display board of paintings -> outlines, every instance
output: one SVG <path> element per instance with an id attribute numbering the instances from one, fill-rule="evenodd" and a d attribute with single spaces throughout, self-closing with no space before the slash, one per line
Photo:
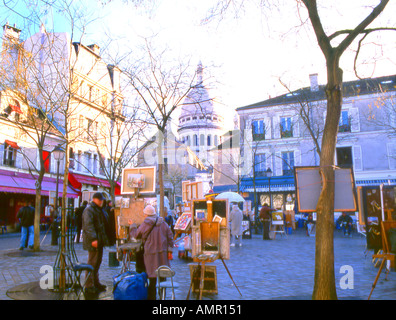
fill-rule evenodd
<path id="1" fill-rule="evenodd" d="M 126 168 L 122 170 L 121 194 L 134 194 L 137 189 L 140 194 L 155 193 L 156 179 L 156 167 L 137 167 L 135 168 Z"/>

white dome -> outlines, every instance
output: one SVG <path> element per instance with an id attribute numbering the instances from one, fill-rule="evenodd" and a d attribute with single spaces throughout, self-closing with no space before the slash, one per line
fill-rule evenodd
<path id="1" fill-rule="evenodd" d="M 220 129 L 223 128 L 223 123 L 224 119 L 216 109 L 213 99 L 210 95 L 208 89 L 204 87 L 202 79 L 203 70 L 201 62 L 197 69 L 197 83 L 183 101 L 179 118 L 179 125 L 178 132 L 186 128 L 200 128 L 204 127 L 211 128 L 216 128 Z"/>

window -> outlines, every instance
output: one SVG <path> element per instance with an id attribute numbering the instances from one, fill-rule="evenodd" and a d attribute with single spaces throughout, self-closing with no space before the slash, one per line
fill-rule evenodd
<path id="1" fill-rule="evenodd" d="M 282 175 L 285 176 L 289 176 L 293 175 L 294 163 L 294 152 L 292 151 L 290 152 L 282 152 Z"/>
<path id="2" fill-rule="evenodd" d="M 7 166 L 15 167 L 16 163 L 17 150 L 17 146 L 15 147 L 8 143 L 5 143 L 4 149 L 4 153 L 3 164 Z"/>
<path id="3" fill-rule="evenodd" d="M 84 164 L 84 172 L 89 173 L 91 172 L 91 154 L 88 152 L 84 152 L 84 161 L 85 159 Z"/>
<path id="4" fill-rule="evenodd" d="M 254 165 L 256 176 L 260 176 L 265 175 L 266 169 L 266 155 L 264 154 L 256 154 L 254 157 Z"/>
<path id="5" fill-rule="evenodd" d="M 89 98 L 88 96 L 89 101 L 93 101 L 94 99 L 94 95 L 93 86 L 88 86 L 88 92 Z"/>
<path id="6" fill-rule="evenodd" d="M 202 133 L 200 136 L 200 145 L 203 146 L 205 145 L 205 137 Z"/>
<path id="7" fill-rule="evenodd" d="M 207 146 L 211 146 L 211 135 L 208 135 L 207 138 Z"/>
<path id="8" fill-rule="evenodd" d="M 93 159 L 93 174 L 97 174 L 98 172 L 98 168 L 97 163 L 98 165 L 98 159 L 96 154 L 94 154 Z"/>
<path id="9" fill-rule="evenodd" d="M 69 148 L 69 168 L 71 169 L 75 169 L 75 157 L 74 153 L 73 148 Z"/>
<path id="10" fill-rule="evenodd" d="M 265 129 L 264 122 L 263 120 L 260 120 L 256 121 L 252 121 L 252 133 L 253 141 L 257 141 L 264 140 L 265 138 Z"/>
<path id="11" fill-rule="evenodd" d="M 349 116 L 349 112 L 347 111 L 342 111 L 339 123 L 339 132 L 351 132 L 351 120 Z"/>
<path id="12" fill-rule="evenodd" d="M 217 146 L 218 146 L 218 137 L 216 134 L 214 137 L 214 145 Z"/>
<path id="13" fill-rule="evenodd" d="M 344 168 L 351 168 L 353 164 L 352 147 L 339 147 L 341 148 L 336 148 L 337 158 L 337 163 L 339 167 Z"/>
<path id="14" fill-rule="evenodd" d="M 281 132 L 281 138 L 288 138 L 293 136 L 292 121 L 291 117 L 282 117 L 280 120 L 280 124 L 281 124 L 280 128 Z"/>
<path id="15" fill-rule="evenodd" d="M 198 146 L 198 136 L 195 134 L 194 133 L 193 140 L 193 146 Z"/>
<path id="16" fill-rule="evenodd" d="M 90 141 L 94 141 L 95 132 L 93 131 L 95 130 L 93 121 L 89 119 L 87 119 L 87 140 Z"/>

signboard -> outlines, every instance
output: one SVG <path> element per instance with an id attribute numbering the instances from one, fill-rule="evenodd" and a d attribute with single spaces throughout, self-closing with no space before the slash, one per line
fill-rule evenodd
<path id="1" fill-rule="evenodd" d="M 156 181 L 156 167 L 139 167 L 135 168 L 127 168 L 123 169 L 122 173 L 121 190 L 121 194 L 134 194 L 136 189 L 138 189 L 140 194 L 151 193 L 155 193 Z"/>
<path id="2" fill-rule="evenodd" d="M 319 167 L 295 167 L 295 174 L 296 192 L 298 201 L 298 210 L 301 212 L 315 212 L 322 187 L 321 178 L 319 171 Z M 355 194 L 355 187 L 352 170 L 351 168 L 337 168 L 335 171 L 335 188 L 334 211 L 336 212 L 349 211 L 354 212 L 357 210 Z"/>

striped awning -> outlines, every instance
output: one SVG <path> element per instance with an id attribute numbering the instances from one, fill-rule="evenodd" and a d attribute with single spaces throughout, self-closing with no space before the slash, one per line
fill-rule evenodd
<path id="1" fill-rule="evenodd" d="M 255 179 L 255 186 L 256 192 L 276 192 L 291 191 L 295 191 L 295 185 L 293 176 L 276 176 L 271 178 L 263 177 L 259 177 Z M 244 178 L 241 182 L 241 190 L 239 191 L 246 192 L 254 192 L 253 179 L 251 178 Z"/>
<path id="2" fill-rule="evenodd" d="M 381 184 L 395 186 L 396 184 L 396 179 L 366 179 L 364 180 L 356 180 L 355 182 L 356 186 L 380 186 Z"/>

